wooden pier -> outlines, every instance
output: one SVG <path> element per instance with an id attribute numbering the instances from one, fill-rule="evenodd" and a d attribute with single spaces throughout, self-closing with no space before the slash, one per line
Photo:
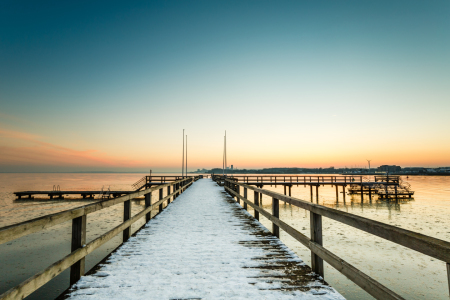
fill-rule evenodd
<path id="1" fill-rule="evenodd" d="M 268 185 L 277 187 L 279 185 L 284 186 L 284 195 L 292 196 L 292 186 L 310 186 L 311 202 L 313 199 L 313 190 L 315 187 L 316 197 L 316 201 L 318 201 L 319 195 L 319 186 L 334 186 L 336 189 L 336 200 L 338 197 L 340 187 L 345 201 L 346 188 L 349 194 L 360 194 L 362 200 L 364 194 L 368 194 L 370 199 L 376 195 L 381 199 L 394 199 L 407 197 L 411 198 L 415 193 L 408 188 L 403 187 L 399 176 L 374 176 L 374 180 L 370 181 L 364 176 L 340 176 L 330 175 L 326 176 L 322 175 L 315 176 L 309 175 L 264 175 L 260 176 L 256 175 L 230 175 L 225 177 L 238 182 L 242 182 L 248 185 L 252 185 L 261 188 Z M 212 175 L 214 179 L 222 185 L 224 181 L 218 180 L 223 177 L 220 175 Z"/>
<path id="2" fill-rule="evenodd" d="M 34 195 L 47 195 L 50 200 L 56 199 L 60 200 L 64 199 L 64 196 L 75 195 L 79 195 L 83 199 L 95 199 L 97 195 L 97 197 L 102 199 L 106 199 L 119 197 L 138 191 L 155 186 L 163 185 L 171 182 L 183 179 L 189 177 L 175 176 L 145 176 L 131 186 L 135 189 L 134 190 L 128 191 L 110 191 L 109 189 L 92 191 L 61 191 L 59 187 L 53 187 L 53 190 L 49 191 L 25 191 L 13 192 L 17 196 L 17 200 L 34 200 Z M 203 177 L 202 175 L 198 175 L 194 177 L 198 179 Z"/>
<path id="3" fill-rule="evenodd" d="M 235 272 L 230 266 L 259 271 L 259 276 L 248 275 L 254 281 L 245 281 L 252 295 L 264 295 L 258 298 L 282 299 L 283 291 L 310 292 L 312 286 L 304 283 L 312 280 L 316 282 L 317 298 L 325 291 L 332 291 L 319 277 L 307 278 L 308 269 L 288 262 L 299 262 L 278 240 L 281 229 L 311 251 L 311 271 L 325 279 L 324 261 L 347 277 L 377 299 L 403 299 L 402 297 L 330 251 L 323 244 L 322 217 L 326 217 L 416 251 L 443 262 L 443 268 L 447 268 L 447 274 L 450 290 L 450 243 L 442 240 L 292 197 L 244 183 L 232 178 L 213 176 L 214 181 L 218 182 L 217 189 L 202 189 L 197 177 L 187 177 L 140 190 L 129 194 L 5 227 L 0 228 L 0 245 L 26 235 L 38 232 L 68 221 L 72 221 L 72 248 L 71 253 L 17 286 L 0 295 L 0 300 L 24 298 L 62 272 L 69 268 L 73 296 L 97 295 L 114 288 L 118 293 L 108 293 L 99 298 L 110 299 L 111 295 L 124 298 L 125 287 L 112 279 L 116 278 L 122 282 L 127 278 L 127 287 L 137 284 L 136 290 L 143 293 L 148 291 L 152 295 L 152 288 L 166 292 L 172 288 L 150 285 L 162 276 L 155 272 L 155 280 L 145 280 L 146 276 L 138 280 L 132 276 L 116 276 L 122 267 L 128 271 L 137 270 L 136 276 L 155 267 L 149 262 L 154 261 L 163 273 L 185 263 L 187 258 L 183 258 L 166 270 L 171 257 L 184 256 L 180 252 L 195 248 L 200 259 L 207 254 L 211 264 L 228 268 L 224 274 L 242 274 L 242 270 Z M 123 223 L 86 244 L 86 218 L 88 214 L 123 203 Z M 103 267 L 108 279 L 102 282 L 105 273 L 85 278 L 84 258 L 90 253 L 118 234 L 122 234 L 124 244 L 108 265 Z M 279 206 L 281 201 L 310 211 L 310 238 L 280 219 Z M 192 185 L 197 186 L 196 194 L 190 196 L 190 209 L 183 206 L 177 210 L 164 210 L 167 214 L 158 214 L 157 218 L 151 219 L 150 210 L 157 209 L 162 213 L 164 202 L 168 205 L 176 199 L 176 204 L 187 199 L 179 196 L 187 197 Z M 217 197 L 218 189 L 223 189 L 242 206 L 231 213 L 222 210 L 227 206 L 223 203 L 216 207 Z M 237 265 L 229 259 L 242 261 L 243 249 L 239 250 L 234 245 L 242 245 L 266 251 L 267 256 L 249 256 L 245 259 L 253 263 Z M 186 268 L 165 278 L 167 283 L 183 273 L 185 291 L 191 291 L 189 280 L 198 272 L 204 272 L 199 259 L 200 266 L 190 273 Z M 253 208 L 256 221 L 264 217 L 272 222 L 271 233 L 255 227 L 259 225 L 244 211 Z M 130 243 L 126 243 L 130 238 L 130 226 L 141 218 L 145 218 L 147 225 Z M 131 199 L 145 196 L 145 208 L 135 215 L 131 216 Z M 268 212 L 261 207 L 261 196 L 272 197 L 272 211 Z M 201 245 L 215 245 L 217 239 L 228 240 L 231 244 L 223 244 L 203 252 Z M 201 299 L 190 292 L 186 295 L 178 294 L 172 299 Z M 215 268 L 210 275 L 202 275 L 197 278 L 213 278 L 220 275 Z M 235 281 L 226 281 L 230 284 L 235 283 L 245 290 L 241 277 Z M 173 242 L 185 238 L 186 248 Z M 227 246 L 232 252 L 218 258 Z M 261 287 L 276 283 L 275 289 L 265 289 Z M 242 243 L 236 243 L 235 236 L 239 233 Z M 127 262 L 135 262 L 131 267 L 125 267 Z M 203 183 L 214 184 L 210 180 L 204 179 Z M 237 226 L 244 226 L 245 230 L 236 230 Z M 248 238 L 242 233 L 249 229 Z M 174 252 L 165 259 L 169 250 Z M 292 283 L 291 287 L 285 286 L 288 282 Z M 258 289 L 258 282 L 264 283 Z M 152 202 L 155 193 L 157 200 Z M 289 273 L 276 273 L 281 270 Z M 259 260 L 266 263 L 258 265 Z M 144 286 L 139 284 L 145 279 Z M 169 241 L 169 236 L 176 237 Z M 179 221 L 176 228 L 172 226 Z M 195 286 L 203 286 L 197 282 Z M 269 278 L 266 283 L 263 278 Z"/>

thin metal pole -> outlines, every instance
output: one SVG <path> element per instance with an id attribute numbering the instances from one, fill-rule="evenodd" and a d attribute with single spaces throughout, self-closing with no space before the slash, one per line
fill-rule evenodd
<path id="1" fill-rule="evenodd" d="M 225 174 L 227 174 L 227 153 L 226 149 L 227 151 L 226 144 L 226 129 L 225 131 Z"/>
<path id="2" fill-rule="evenodd" d="M 184 175 L 184 135 L 185 137 L 184 132 L 184 128 L 183 131 L 183 147 L 182 162 L 182 178 Z"/>
<path id="3" fill-rule="evenodd" d="M 186 166 L 185 169 L 185 174 L 187 177 L 187 134 L 186 136 L 186 158 L 185 162 Z"/>
<path id="4" fill-rule="evenodd" d="M 225 174 L 225 137 L 224 135 L 224 140 L 223 155 L 223 177 Z"/>

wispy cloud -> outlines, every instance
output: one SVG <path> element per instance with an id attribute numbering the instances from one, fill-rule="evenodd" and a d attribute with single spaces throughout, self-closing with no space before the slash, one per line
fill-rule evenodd
<path id="1" fill-rule="evenodd" d="M 94 149 L 82 150 L 77 150 L 46 142 L 39 140 L 44 137 L 24 132 L 8 130 L 0 128 L 0 165 L 14 166 L 15 165 L 22 166 L 26 165 L 35 166 L 78 166 L 101 167 L 139 167 L 144 164 L 140 161 L 127 159 L 118 157 L 114 157 Z"/>

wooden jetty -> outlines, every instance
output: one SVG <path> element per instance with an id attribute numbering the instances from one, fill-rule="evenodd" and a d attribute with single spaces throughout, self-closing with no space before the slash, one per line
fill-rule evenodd
<path id="1" fill-rule="evenodd" d="M 103 191 L 98 191 L 30 191 L 14 192 L 18 200 L 34 199 L 33 195 L 47 195 L 51 199 L 55 198 L 60 199 L 64 199 L 64 195 L 78 195 L 84 199 L 88 198 L 90 199 L 94 199 L 96 195 L 100 196 L 102 199 L 104 194 L 107 198 L 111 197 L 116 198 L 114 197 L 119 197 L 133 192 L 134 191 Z"/>
<path id="2" fill-rule="evenodd" d="M 154 286 L 149 283 L 162 281 L 145 281 L 145 276 L 139 280 L 126 274 L 136 268 L 143 272 L 150 272 L 153 266 L 146 261 L 151 247 L 161 271 L 165 270 L 164 260 L 169 264 L 171 258 L 178 256 L 183 257 L 183 252 L 192 247 L 198 250 L 198 245 L 213 245 L 218 237 L 235 245 L 234 235 L 242 234 L 247 230 L 256 230 L 257 232 L 247 234 L 257 239 L 251 242 L 252 238 L 244 238 L 246 247 L 255 247 L 259 251 L 267 245 L 266 250 L 277 252 L 267 256 L 280 255 L 280 259 L 272 260 L 260 255 L 253 258 L 268 262 L 263 266 L 256 263 L 246 268 L 259 270 L 259 277 L 254 279 L 256 287 L 267 270 L 268 285 L 277 280 L 277 292 L 290 289 L 284 284 L 288 277 L 294 280 L 292 285 L 295 291 L 302 292 L 301 283 L 310 280 L 303 275 L 300 265 L 285 263 L 290 260 L 299 261 L 288 252 L 282 253 L 284 248 L 278 240 L 281 230 L 290 235 L 311 251 L 312 271 L 324 278 L 324 260 L 377 299 L 403 299 L 402 297 L 341 258 L 324 247 L 322 233 L 322 217 L 329 218 L 411 249 L 443 262 L 443 267 L 447 269 L 447 274 L 450 290 L 450 243 L 445 241 L 324 206 L 271 191 L 230 178 L 218 176 L 212 177 L 242 207 L 231 213 L 223 212 L 224 206 L 213 206 L 214 201 L 224 201 L 215 198 L 210 189 L 197 189 L 195 194 L 191 199 L 191 208 L 182 207 L 172 214 L 170 208 L 151 221 L 150 211 L 155 208 L 163 212 L 163 203 L 179 203 L 190 193 L 192 185 L 202 187 L 198 181 L 199 177 L 189 177 L 158 185 L 115 198 L 101 201 L 73 209 L 0 228 L 0 245 L 29 234 L 38 232 L 68 221 L 72 221 L 72 248 L 71 253 L 22 283 L 0 295 L 0 299 L 17 299 L 26 297 L 66 269 L 70 268 L 70 282 L 73 295 L 83 296 L 83 290 L 89 289 L 90 295 L 101 294 L 100 288 L 114 288 L 123 299 L 122 291 L 131 285 L 131 281 L 144 282 L 144 286 L 140 285 L 138 291 L 152 293 L 152 289 L 165 290 L 163 285 Z M 86 218 L 88 214 L 122 203 L 124 208 L 123 223 L 86 244 Z M 87 255 L 121 232 L 125 245 L 118 250 L 108 266 L 102 267 L 105 273 L 100 273 L 96 276 L 86 277 L 79 281 L 85 273 L 84 260 Z M 310 211 L 310 237 L 306 236 L 280 219 L 279 209 L 280 201 Z M 232 258 L 241 261 L 241 251 L 235 249 L 224 256 L 220 256 L 223 251 L 223 244 L 209 251 L 208 260 L 213 264 L 220 262 L 229 274 L 242 273 L 233 271 L 232 266 L 245 268 L 245 264 L 237 265 L 230 260 Z M 248 229 L 256 224 L 245 211 L 253 207 L 255 220 L 265 217 L 272 222 L 271 235 L 256 228 Z M 128 243 L 130 236 L 130 225 L 144 217 L 148 224 Z M 131 215 L 131 199 L 145 196 L 145 208 L 134 216 Z M 262 195 L 272 198 L 272 209 L 270 213 L 262 208 L 260 199 Z M 178 239 L 185 238 L 188 248 L 182 246 L 174 247 L 173 241 L 166 240 L 167 236 L 178 236 Z M 118 281 L 111 280 L 118 274 L 112 272 L 124 273 L 117 280 L 129 277 L 124 286 Z M 238 219 L 245 219 L 246 228 L 235 231 Z M 322 289 L 327 290 L 325 282 L 316 277 L 320 296 Z M 291 273 L 271 273 L 273 269 L 292 271 Z M 170 281 L 176 279 L 174 275 L 163 281 L 169 283 L 167 289 L 171 289 Z M 167 249 L 181 252 L 170 255 L 165 259 Z M 227 286 L 234 282 L 242 287 L 241 279 L 234 281 L 227 281 Z M 208 199 L 214 213 L 209 213 L 207 202 L 200 203 Z M 208 225 L 216 224 L 220 231 L 215 231 Z M 253 293 L 260 293 L 264 288 L 257 291 L 253 287 L 249 287 Z M 152 243 L 152 237 L 158 235 L 158 243 Z M 284 299 L 280 297 L 264 296 L 259 298 Z M 201 265 L 203 256 L 199 256 L 196 261 Z M 154 192 L 158 195 L 156 202 L 152 201 Z M 105 276 L 112 279 L 108 281 L 99 281 Z M 203 268 L 195 266 L 197 272 L 203 272 Z M 169 222 L 162 222 L 166 217 L 171 218 Z M 204 274 L 202 278 L 215 278 Z M 205 179 L 201 182 L 213 183 L 209 180 Z M 172 228 L 179 219 L 181 223 Z M 195 299 L 190 293 L 187 298 Z M 222 188 L 217 186 L 216 194 Z M 163 275 L 156 273 L 153 278 Z M 167 197 L 163 194 L 167 188 Z M 165 243 L 172 243 L 168 248 Z M 186 276 L 186 281 L 193 276 Z M 127 266 L 134 261 L 135 265 Z M 99 299 L 110 299 L 105 296 Z M 226 287 L 222 292 L 227 293 Z M 92 282 L 92 286 L 85 285 Z M 179 295 L 175 299 L 182 299 Z M 164 235 L 165 229 L 168 235 Z"/>
<path id="3" fill-rule="evenodd" d="M 17 200 L 33 200 L 35 195 L 46 195 L 50 198 L 47 199 L 53 200 L 55 198 L 60 200 L 65 198 L 64 196 L 74 195 L 78 195 L 84 199 L 93 199 L 97 196 L 102 199 L 113 198 L 119 197 L 125 195 L 148 188 L 155 186 L 163 185 L 167 183 L 183 179 L 189 177 L 175 176 L 145 176 L 131 186 L 135 189 L 134 190 L 128 191 L 110 191 L 109 189 L 105 190 L 87 191 L 61 191 L 59 186 L 53 186 L 53 190 L 49 191 L 25 191 L 13 192 L 17 196 Z M 202 175 L 197 175 L 196 178 L 202 178 Z"/>
<path id="4" fill-rule="evenodd" d="M 336 197 L 338 200 L 339 188 L 342 188 L 342 193 L 345 201 L 346 187 L 348 194 L 360 194 L 362 200 L 364 194 L 368 194 L 370 199 L 376 194 L 381 199 L 395 199 L 405 197 L 410 197 L 415 193 L 409 189 L 409 185 L 402 182 L 400 176 L 374 176 L 374 181 L 370 181 L 364 176 L 352 176 L 320 175 L 316 176 L 308 175 L 237 175 L 228 175 L 226 177 L 237 182 L 242 182 L 248 185 L 253 185 L 262 188 L 268 185 L 276 187 L 278 185 L 284 186 L 284 194 L 292 196 L 292 187 L 301 185 L 310 187 L 311 201 L 313 200 L 313 190 L 315 187 L 316 197 L 317 201 L 319 197 L 319 186 L 335 186 L 336 190 Z M 212 175 L 221 185 L 224 181 L 218 180 L 223 177 L 219 175 Z"/>

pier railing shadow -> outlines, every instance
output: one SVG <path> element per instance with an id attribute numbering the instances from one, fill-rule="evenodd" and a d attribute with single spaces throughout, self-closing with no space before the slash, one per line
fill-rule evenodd
<path id="1" fill-rule="evenodd" d="M 68 268 L 70 268 L 70 285 L 76 283 L 85 273 L 85 257 L 92 252 L 122 232 L 123 234 L 123 242 L 127 241 L 131 234 L 131 225 L 145 216 L 146 224 L 151 218 L 151 211 L 155 208 L 159 208 L 160 213 L 163 209 L 163 205 L 166 200 L 168 206 L 173 198 L 173 201 L 194 182 L 200 178 L 200 176 L 191 177 L 179 177 L 177 180 L 156 186 L 115 198 L 98 202 L 84 206 L 37 218 L 9 226 L 0 228 L 0 244 L 8 242 L 30 234 L 38 232 L 68 221 L 72 221 L 71 253 L 23 282 L 0 295 L 0 300 L 9 299 L 22 299 L 29 295 L 35 291 Z M 86 244 L 86 219 L 87 215 L 98 211 L 122 203 L 124 204 L 123 222 L 99 237 Z M 145 208 L 134 216 L 131 215 L 131 200 L 140 196 L 145 196 Z M 159 198 L 157 202 L 152 203 L 152 192 L 159 191 Z M 166 187 L 167 191 L 167 196 L 163 197 L 163 192 Z"/>
<path id="2" fill-rule="evenodd" d="M 404 298 L 342 259 L 324 247 L 322 240 L 322 216 L 342 223 L 424 254 L 442 261 L 446 264 L 448 281 L 450 290 L 450 243 L 445 241 L 390 225 L 310 202 L 240 182 L 235 178 L 229 178 L 217 175 L 212 178 L 226 189 L 228 193 L 238 201 L 243 200 L 243 209 L 247 209 L 250 205 L 254 210 L 255 217 L 258 221 L 260 214 L 272 222 L 272 233 L 279 238 L 280 228 L 308 248 L 311 252 L 311 267 L 313 271 L 323 277 L 324 273 L 323 261 L 325 261 L 367 292 L 377 299 L 404 299 Z M 283 221 L 279 217 L 279 200 L 310 211 L 310 225 L 311 239 Z M 260 198 L 263 194 L 272 198 L 272 214 L 260 207 Z M 248 189 L 253 191 L 253 200 L 249 200 Z"/>

